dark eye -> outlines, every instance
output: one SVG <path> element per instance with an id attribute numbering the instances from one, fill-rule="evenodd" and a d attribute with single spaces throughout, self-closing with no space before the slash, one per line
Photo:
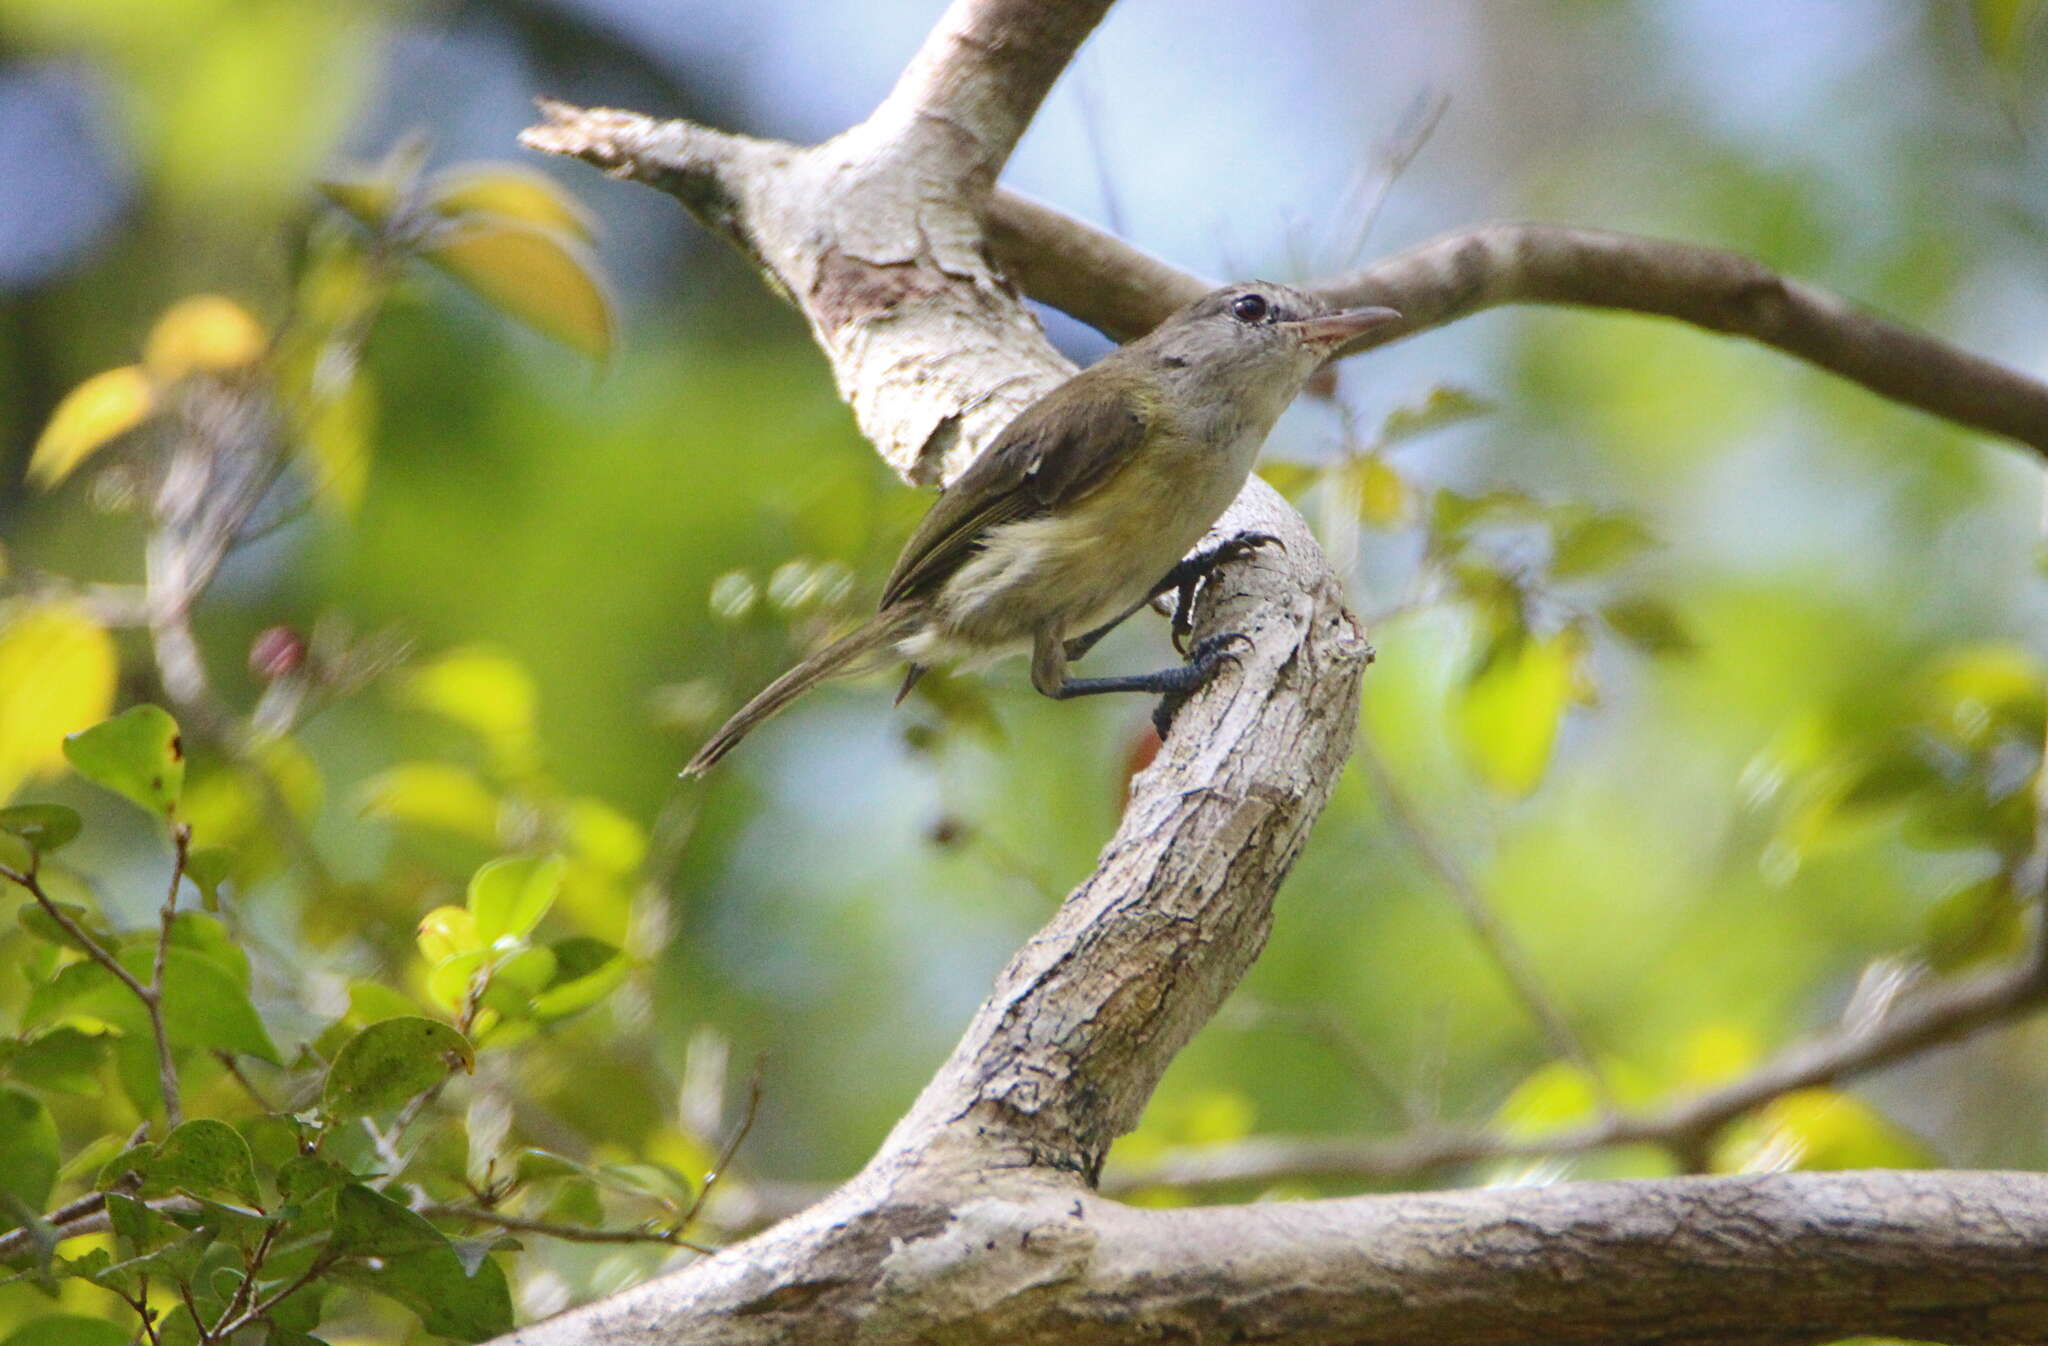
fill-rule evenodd
<path id="1" fill-rule="evenodd" d="M 1232 302 L 1231 311 L 1238 320 L 1247 323 L 1255 323 L 1263 321 L 1268 315 L 1270 310 L 1268 302 L 1265 297 L 1257 293 L 1247 293 Z"/>

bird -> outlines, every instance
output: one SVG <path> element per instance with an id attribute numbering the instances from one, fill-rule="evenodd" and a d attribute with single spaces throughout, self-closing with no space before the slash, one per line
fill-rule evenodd
<path id="1" fill-rule="evenodd" d="M 1262 444 L 1280 415 L 1339 346 L 1402 316 L 1377 305 L 1338 311 L 1316 296 L 1279 283 L 1252 281 L 1210 291 L 1051 390 L 1021 411 L 939 496 L 908 540 L 886 582 L 875 615 L 854 631 L 816 651 L 755 695 L 704 743 L 682 771 L 685 778 L 705 774 L 761 723 L 824 680 L 872 670 L 900 658 L 909 666 L 896 701 L 933 665 L 974 667 L 1028 651 L 1032 686 L 1055 700 L 1119 691 L 1162 694 L 1163 712 L 1210 679 L 1231 655 L 1231 634 L 1196 643 L 1183 664 L 1146 674 L 1075 678 L 1066 670 L 1106 633 L 1159 595 L 1179 589 L 1183 595 L 1227 553 L 1273 540 L 1253 533 L 1196 558 L 1188 555 L 1242 490 Z"/>

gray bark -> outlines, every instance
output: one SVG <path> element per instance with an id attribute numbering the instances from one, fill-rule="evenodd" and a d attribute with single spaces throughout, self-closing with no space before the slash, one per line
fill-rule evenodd
<path id="1" fill-rule="evenodd" d="M 1894 1332 L 1974 1342 L 2048 1337 L 2048 1177 L 1984 1174 L 1802 1174 L 1149 1211 L 1117 1204 L 1092 1190 L 1109 1142 L 1132 1127 L 1166 1064 L 1231 991 L 1265 943 L 1275 896 L 1348 755 L 1368 647 L 1306 525 L 1256 480 L 1217 531 L 1262 530 L 1284 541 L 1228 564 L 1203 592 L 1197 632 L 1240 630 L 1256 642 L 1243 664 L 1190 701 L 1091 875 L 1011 962 L 949 1059 L 861 1173 L 818 1203 L 712 1258 L 508 1337 L 518 1343 L 1135 1341 L 1277 1339 L 1304 1342 L 1815 1341 L 1853 1332 Z M 1071 373 L 1023 306 L 1020 288 L 1126 337 L 1207 286 L 1073 221 L 992 189 L 1018 134 L 1110 0 L 957 0 L 871 119 L 815 148 L 742 139 L 687 124 L 552 104 L 525 142 L 664 189 L 743 251 L 806 316 L 863 431 L 906 480 L 949 479 L 1021 408 Z M 1499 301 L 1630 302 L 1665 274 L 1628 269 L 1629 248 L 1575 254 L 1604 283 L 1572 293 L 1538 283 L 1543 247 L 1494 241 L 1395 261 L 1331 289 L 1404 305 L 1414 329 Z M 1998 370 L 2024 408 L 2005 432 L 2034 434 L 2048 390 Z M 1858 328 L 1821 304 L 1809 321 L 1882 345 L 1899 330 Z M 1888 391 L 1976 424 L 1922 382 Z"/>

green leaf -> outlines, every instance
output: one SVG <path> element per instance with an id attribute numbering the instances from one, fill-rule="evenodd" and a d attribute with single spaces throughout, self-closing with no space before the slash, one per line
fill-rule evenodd
<path id="1" fill-rule="evenodd" d="M 0 809 L 0 831 L 19 837 L 36 853 L 45 854 L 59 849 L 77 836 L 81 827 L 81 820 L 76 811 L 62 805 L 48 804 L 24 804 Z"/>
<path id="2" fill-rule="evenodd" d="M 504 1334 L 512 1328 L 512 1306 L 508 1283 L 496 1262 L 485 1258 L 472 1275 L 466 1274 L 461 1260 L 450 1245 L 422 1252 L 378 1259 L 376 1263 L 345 1262 L 336 1267 L 334 1276 L 393 1299 L 416 1313 L 427 1331 L 462 1341 L 478 1341 Z"/>
<path id="3" fill-rule="evenodd" d="M 447 1246 L 449 1240 L 423 1217 L 365 1185 L 353 1182 L 344 1185 L 337 1191 L 335 1224 L 328 1249 L 337 1256 L 393 1256 Z"/>
<path id="4" fill-rule="evenodd" d="M 278 1065 L 280 1057 L 243 987 L 233 975 L 208 957 L 174 943 L 165 951 L 164 1012 L 166 1034 L 173 1046 L 232 1051 Z M 132 993 L 97 963 L 78 961 L 32 992 L 23 1020 L 31 1025 L 46 1022 L 61 1011 L 89 1014 L 119 1028 L 125 1036 L 146 1042 L 149 1035 L 148 1017 Z M 118 952 L 117 958 L 133 977 L 148 983 L 155 953 L 152 943 L 137 943 Z"/>
<path id="5" fill-rule="evenodd" d="M 0 1199 L 0 1231 L 15 1228 L 18 1223 L 11 1212 L 17 1208 L 40 1212 L 47 1202 L 59 1169 L 58 1138 L 55 1125 L 44 1104 L 24 1091 L 0 1085 Z"/>
<path id="6" fill-rule="evenodd" d="M 1616 635 L 1641 651 L 1655 656 L 1692 654 L 1698 648 L 1673 608 L 1661 600 L 1645 597 L 1635 597 L 1614 601 L 1601 609 L 1602 618 Z"/>
<path id="7" fill-rule="evenodd" d="M 7 1073 L 23 1083 L 49 1091 L 89 1096 L 98 1092 L 101 1086 L 96 1075 L 105 1058 L 103 1038 L 66 1026 L 55 1028 L 22 1042 L 7 1062 Z"/>
<path id="8" fill-rule="evenodd" d="M 398 684 L 398 697 L 407 704 L 441 716 L 474 732 L 491 750 L 502 769 L 516 776 L 532 769 L 537 733 L 537 689 L 530 673 L 514 657 L 487 646 L 470 646 L 450 651 L 410 670 Z"/>
<path id="9" fill-rule="evenodd" d="M 245 1140 L 231 1125 L 215 1119 L 201 1118 L 182 1123 L 135 1166 L 143 1177 L 142 1193 L 146 1196 L 167 1195 L 179 1192 L 196 1197 L 227 1195 L 251 1207 L 260 1205 L 252 1154 Z"/>
<path id="10" fill-rule="evenodd" d="M 88 779 L 135 802 L 145 810 L 167 818 L 175 813 L 184 782 L 185 760 L 178 726 L 173 718 L 158 706 L 143 704 L 94 726 L 66 737 L 63 750 L 75 769 Z"/>
<path id="11" fill-rule="evenodd" d="M 589 1170 L 580 1162 L 544 1149 L 529 1147 L 518 1150 L 515 1157 L 516 1171 L 521 1183 L 532 1183 L 552 1178 L 585 1175 Z"/>
<path id="12" fill-rule="evenodd" d="M 248 955 L 219 918 L 200 912 L 186 911 L 178 914 L 173 920 L 170 937 L 171 946 L 197 954 L 230 976 L 245 993 L 251 984 L 251 971 Z"/>
<path id="13" fill-rule="evenodd" d="M 523 938 L 533 930 L 560 894 L 567 861 L 556 855 L 544 857 L 515 856 L 498 859 L 481 867 L 474 875 L 468 888 L 467 907 L 475 919 L 478 939 L 487 946 L 505 937 Z"/>
<path id="14" fill-rule="evenodd" d="M 575 937 L 552 946 L 556 964 L 555 978 L 532 1002 L 532 1012 L 541 1020 L 554 1020 L 576 1013 L 593 1005 L 623 983 L 631 971 L 632 962 L 616 947 L 602 941 L 586 937 Z"/>
<path id="15" fill-rule="evenodd" d="M 280 1193 L 287 1202 L 297 1205 L 308 1203 L 329 1192 L 337 1191 L 354 1180 L 346 1169 L 313 1155 L 297 1155 L 285 1162 L 278 1170 L 277 1182 Z"/>
<path id="16" fill-rule="evenodd" d="M 410 997 L 379 982 L 364 980 L 350 982 L 348 989 L 349 1017 L 365 1026 L 383 1020 L 416 1015 L 418 1007 Z"/>
<path id="17" fill-rule="evenodd" d="M 130 1346 L 131 1329 L 105 1319 L 71 1315 L 51 1315 L 30 1320 L 18 1327 L 0 1342 L 0 1346 Z"/>
<path id="18" fill-rule="evenodd" d="M 1580 578 L 1604 572 L 1633 558 L 1656 544 L 1656 538 L 1639 520 L 1624 514 L 1593 513 L 1561 527 L 1554 538 L 1551 571 L 1556 579 Z"/>
<path id="19" fill-rule="evenodd" d="M 2043 0 L 1971 0 L 1980 49 L 2004 78 L 2013 78 L 2020 68 L 2028 36 L 2040 17 Z"/>
<path id="20" fill-rule="evenodd" d="M 330 1068 L 323 1093 L 323 1109 L 335 1119 L 365 1116 L 399 1107 L 413 1097 L 441 1084 L 454 1068 L 474 1070 L 474 1050 L 462 1034 L 439 1020 L 410 1017 L 384 1020 L 364 1028 L 341 1049 Z"/>
<path id="21" fill-rule="evenodd" d="M 18 908 L 17 918 L 24 931 L 37 938 L 82 953 L 87 952 L 85 944 L 74 939 L 39 902 L 29 902 Z M 95 939 L 104 948 L 111 949 L 118 945 L 118 939 L 99 922 L 97 915 L 81 905 L 60 901 L 54 903 L 73 923 Z"/>
<path id="22" fill-rule="evenodd" d="M 1526 640 L 1492 661 L 1464 689 L 1456 711 L 1462 744 L 1482 779 L 1504 794 L 1519 796 L 1532 792 L 1547 768 L 1566 709 L 1573 698 L 1577 675 L 1578 642 L 1565 633 L 1543 640 Z"/>
<path id="23" fill-rule="evenodd" d="M 643 1163 L 603 1164 L 593 1170 L 593 1176 L 605 1186 L 632 1194 L 651 1197 L 669 1207 L 686 1207 L 693 1199 L 694 1188 L 688 1178 L 666 1165 Z"/>
<path id="24" fill-rule="evenodd" d="M 500 800 L 471 770 L 448 762 L 418 761 L 398 764 L 366 782 L 358 794 L 359 807 L 366 816 L 444 831 L 495 846 L 499 828 Z"/>
<path id="25" fill-rule="evenodd" d="M 2015 954 L 2026 942 L 2024 905 L 2001 878 L 1966 886 L 1938 902 L 1925 916 L 1925 956 L 1934 970 L 1948 974 L 1987 959 Z"/>
<path id="26" fill-rule="evenodd" d="M 338 1259 L 334 1275 L 397 1300 L 420 1316 L 427 1331 L 470 1341 L 504 1333 L 511 1327 L 511 1300 L 502 1271 L 486 1257 L 469 1270 L 448 1239 L 418 1214 L 360 1184 L 349 1184 L 338 1191 L 336 1225 L 327 1250 Z"/>
<path id="27" fill-rule="evenodd" d="M 1382 424 L 1378 442 L 1382 448 L 1455 424 L 1490 413 L 1494 409 L 1491 403 L 1466 390 L 1454 386 L 1442 385 L 1431 389 L 1421 402 L 1393 410 Z"/>
<path id="28" fill-rule="evenodd" d="M 219 910 L 219 889 L 232 873 L 235 860 L 233 851 L 225 847 L 209 847 L 191 851 L 186 858 L 185 874 L 200 890 L 205 909 L 210 912 Z"/>
<path id="29" fill-rule="evenodd" d="M 612 305 L 601 281 L 596 260 L 578 240 L 550 229 L 501 219 L 472 217 L 454 222 L 420 250 L 420 255 L 451 274 L 504 313 L 594 358 L 609 356 L 615 339 Z"/>

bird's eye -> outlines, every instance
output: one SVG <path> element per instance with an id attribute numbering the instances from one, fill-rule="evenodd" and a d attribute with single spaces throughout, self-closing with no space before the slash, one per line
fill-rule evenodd
<path id="1" fill-rule="evenodd" d="M 1239 320 L 1246 323 L 1255 323 L 1263 321 L 1269 315 L 1270 307 L 1265 297 L 1257 293 L 1249 293 L 1235 299 L 1231 306 L 1232 313 Z"/>

